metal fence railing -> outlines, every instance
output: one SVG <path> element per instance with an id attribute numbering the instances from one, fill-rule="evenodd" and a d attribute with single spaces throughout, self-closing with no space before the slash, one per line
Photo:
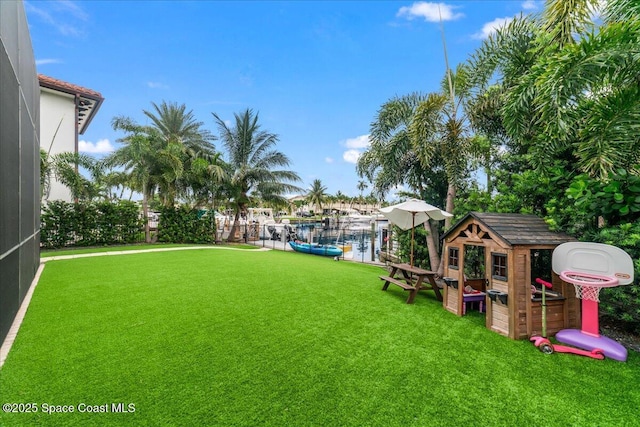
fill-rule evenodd
<path id="1" fill-rule="evenodd" d="M 372 223 L 350 224 L 336 224 L 324 221 L 314 222 L 303 221 L 284 224 L 259 224 L 246 225 L 242 235 L 246 243 L 277 250 L 291 251 L 295 250 L 288 244 L 291 239 L 315 245 L 328 245 L 337 247 L 342 250 L 341 259 L 370 263 L 380 262 L 380 251 L 387 251 L 387 245 L 395 246 L 395 242 L 391 238 L 387 221 L 376 221 Z"/>

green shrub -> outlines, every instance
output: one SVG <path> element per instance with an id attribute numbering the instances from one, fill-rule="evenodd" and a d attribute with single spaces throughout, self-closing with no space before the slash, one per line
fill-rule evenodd
<path id="1" fill-rule="evenodd" d="M 71 246 L 91 246 L 121 244 L 137 242 L 144 223 L 140 217 L 139 210 L 136 204 L 130 201 L 108 202 L 88 202 L 70 203 L 62 201 L 52 201 L 42 207 L 41 220 L 41 245 L 47 249 Z"/>
<path id="2" fill-rule="evenodd" d="M 158 228 L 158 239 L 160 242 L 173 243 L 185 243 L 208 244 L 215 242 L 215 219 L 213 215 L 202 215 L 198 209 L 190 209 L 183 206 L 173 208 L 171 207 L 164 207 L 160 209 L 160 218 Z"/>
<path id="3" fill-rule="evenodd" d="M 623 329 L 640 335 L 640 223 L 633 222 L 603 228 L 585 236 L 584 240 L 614 245 L 626 251 L 634 261 L 635 279 L 631 285 L 614 287 L 602 291 L 600 295 L 600 314 L 605 320 L 614 322 Z"/>

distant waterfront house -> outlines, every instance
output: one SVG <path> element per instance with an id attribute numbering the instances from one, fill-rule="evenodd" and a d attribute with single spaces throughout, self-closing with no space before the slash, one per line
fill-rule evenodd
<path id="1" fill-rule="evenodd" d="M 335 215 L 336 213 L 345 215 L 354 211 L 360 214 L 367 215 L 372 215 L 376 214 L 381 206 L 380 202 L 372 203 L 361 203 L 355 198 L 344 201 L 336 201 L 328 198 L 322 205 L 323 209 L 322 215 Z M 313 211 L 317 208 L 308 202 L 306 195 L 296 195 L 288 199 L 292 206 L 296 206 L 293 213 L 309 212 Z M 315 213 L 320 214 L 320 212 Z"/>
<path id="2" fill-rule="evenodd" d="M 40 87 L 40 147 L 51 155 L 64 152 L 78 153 L 78 136 L 84 133 L 100 107 L 104 99 L 99 92 L 39 74 L 38 76 Z M 52 200 L 63 200 L 69 202 L 73 201 L 70 190 L 52 177 L 49 195 L 45 199 Z"/>

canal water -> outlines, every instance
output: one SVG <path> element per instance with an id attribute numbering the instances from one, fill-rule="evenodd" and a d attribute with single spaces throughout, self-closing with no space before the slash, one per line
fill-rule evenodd
<path id="1" fill-rule="evenodd" d="M 336 245 L 344 247 L 343 258 L 361 262 L 379 262 L 379 253 L 387 236 L 389 224 L 387 220 L 379 220 L 371 224 L 352 224 L 342 228 L 322 223 L 321 222 L 309 224 L 299 224 L 295 226 L 296 233 L 299 239 L 305 241 L 315 243 Z"/>

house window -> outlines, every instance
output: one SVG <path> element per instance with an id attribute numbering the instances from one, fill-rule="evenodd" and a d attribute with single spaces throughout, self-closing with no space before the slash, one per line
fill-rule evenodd
<path id="1" fill-rule="evenodd" d="M 459 267 L 459 249 L 457 248 L 449 248 L 449 267 L 454 269 L 458 269 Z"/>
<path id="2" fill-rule="evenodd" d="M 492 253 L 492 278 L 505 281 L 507 280 L 507 254 Z"/>

